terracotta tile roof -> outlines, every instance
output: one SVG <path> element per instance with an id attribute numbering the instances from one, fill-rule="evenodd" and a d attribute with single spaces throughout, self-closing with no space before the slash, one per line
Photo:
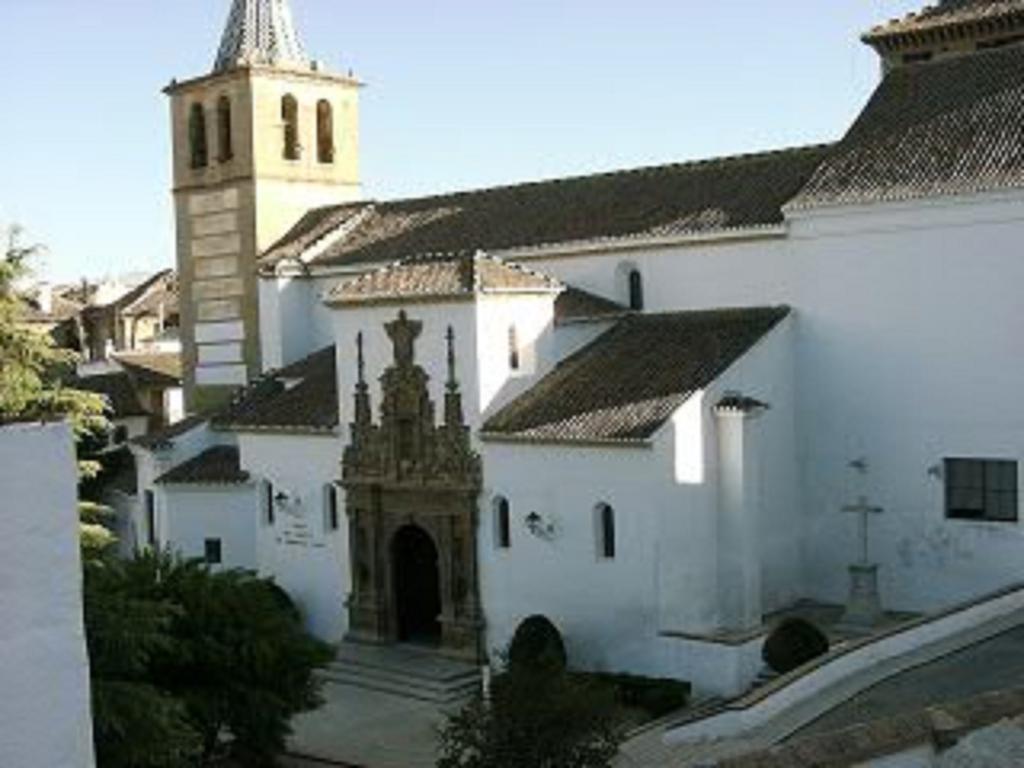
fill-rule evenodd
<path id="1" fill-rule="evenodd" d="M 182 382 L 182 361 L 180 353 L 174 352 L 152 352 L 148 353 L 134 352 L 115 353 L 114 358 L 140 383 L 150 385 L 169 387 L 180 386 Z"/>
<path id="2" fill-rule="evenodd" d="M 895 36 L 928 33 L 968 24 L 998 25 L 992 29 L 1003 28 L 1024 22 L 1024 0 L 942 0 L 937 4 L 926 7 L 920 11 L 876 26 L 863 35 L 863 41 L 871 43 Z"/>
<path id="3" fill-rule="evenodd" d="M 335 347 L 331 345 L 291 365 L 268 373 L 240 392 L 226 409 L 214 416 L 212 424 L 219 429 L 304 431 L 331 432 L 339 425 L 339 405 L 336 376 Z"/>
<path id="4" fill-rule="evenodd" d="M 172 446 L 175 439 L 189 432 L 210 419 L 210 414 L 195 414 L 155 432 L 140 436 L 131 440 L 131 444 L 150 450 L 160 448 Z"/>
<path id="5" fill-rule="evenodd" d="M 585 442 L 638 441 L 649 439 L 692 394 L 708 385 L 789 314 L 789 307 L 763 307 L 628 316 L 589 345 L 562 362 L 539 383 L 487 420 L 482 431 L 484 435 L 525 440 Z"/>
<path id="6" fill-rule="evenodd" d="M 556 298 L 554 311 L 556 323 L 568 323 L 572 322 L 599 319 L 606 320 L 621 316 L 629 312 L 628 308 L 610 299 L 589 292 L 573 286 L 567 286 L 565 290 Z"/>
<path id="7" fill-rule="evenodd" d="M 160 477 L 154 482 L 164 485 L 191 484 L 225 485 L 240 484 L 248 482 L 250 474 L 240 469 L 239 448 L 232 446 L 215 446 L 175 467 Z"/>
<path id="8" fill-rule="evenodd" d="M 967 193 L 1024 186 L 1024 47 L 1013 46 L 892 70 L 883 81 L 856 122 L 789 207 L 798 208 L 818 205 L 853 204 Z"/>
<path id="9" fill-rule="evenodd" d="M 69 386 L 75 389 L 86 391 L 101 395 L 105 398 L 113 418 L 124 418 L 149 415 L 140 402 L 133 382 L 127 372 L 120 371 L 112 373 L 75 378 L 69 382 Z"/>
<path id="10" fill-rule="evenodd" d="M 58 323 L 73 319 L 83 311 L 84 305 L 77 302 L 55 292 L 51 302 L 51 311 L 45 313 L 40 307 L 37 297 L 31 298 L 22 298 L 19 319 L 26 322 L 49 323 Z"/>
<path id="11" fill-rule="evenodd" d="M 468 298 L 480 293 L 515 292 L 554 292 L 562 290 L 562 284 L 551 277 L 482 253 L 407 259 L 341 283 L 329 294 L 327 301 L 331 303 L 346 304 L 404 300 L 449 299 Z"/>
<path id="12" fill-rule="evenodd" d="M 416 199 L 352 204 L 311 211 L 277 244 L 269 249 L 260 262 L 266 267 L 316 251 L 312 264 L 337 265 L 393 262 L 413 256 L 522 248 L 581 241 L 697 233 L 782 223 L 781 206 L 801 188 L 825 154 L 827 146 L 794 149 L 516 185 Z"/>
<path id="13" fill-rule="evenodd" d="M 157 279 L 151 282 L 145 291 L 122 309 L 122 314 L 128 316 L 152 315 L 156 316 L 163 312 L 165 316 L 177 314 L 179 310 L 179 293 L 177 276 L 174 272 L 166 271 L 158 274 Z"/>

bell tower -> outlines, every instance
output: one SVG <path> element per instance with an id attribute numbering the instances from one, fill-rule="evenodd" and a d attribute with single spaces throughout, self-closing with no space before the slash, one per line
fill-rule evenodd
<path id="1" fill-rule="evenodd" d="M 169 86 L 173 143 L 173 177 L 186 396 L 189 411 L 201 410 L 221 402 L 261 372 L 257 258 L 311 208 L 356 200 L 360 197 L 358 116 L 360 83 L 352 77 L 329 73 L 308 57 L 297 33 L 288 0 L 234 0 L 211 73 Z"/>

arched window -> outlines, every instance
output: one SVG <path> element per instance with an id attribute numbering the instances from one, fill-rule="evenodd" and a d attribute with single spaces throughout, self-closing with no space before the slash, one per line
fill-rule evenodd
<path id="1" fill-rule="evenodd" d="M 640 270 L 633 268 L 628 274 L 629 308 L 634 311 L 639 311 L 643 310 L 644 306 L 643 279 Z"/>
<path id="2" fill-rule="evenodd" d="M 217 112 L 218 147 L 218 160 L 223 163 L 230 161 L 233 157 L 232 124 L 232 111 L 230 99 L 226 95 L 220 97 L 218 101 Z"/>
<path id="3" fill-rule="evenodd" d="M 320 100 L 317 105 L 317 154 L 319 163 L 333 163 L 335 154 L 333 108 L 328 100 Z"/>
<path id="4" fill-rule="evenodd" d="M 301 149 L 299 139 L 299 114 L 298 103 L 293 95 L 289 94 L 282 97 L 281 108 L 281 118 L 284 126 L 283 145 L 283 157 L 288 160 L 299 160 Z"/>
<path id="5" fill-rule="evenodd" d="M 205 110 L 202 104 L 196 103 L 191 106 L 189 121 L 189 136 L 191 155 L 191 166 L 194 170 L 208 166 L 208 151 Z"/>
<path id="6" fill-rule="evenodd" d="M 614 559 L 616 551 L 615 516 L 614 509 L 606 503 L 599 503 L 596 508 L 596 520 L 598 536 L 598 556 L 605 559 Z"/>
<path id="7" fill-rule="evenodd" d="M 510 505 L 508 500 L 505 497 L 499 496 L 494 501 L 494 521 L 495 543 L 496 547 L 500 549 L 507 549 L 511 547 L 511 534 Z"/>
<path id="8" fill-rule="evenodd" d="M 521 358 L 518 340 L 517 328 L 514 325 L 509 327 L 508 336 L 508 353 L 509 369 L 513 371 L 519 371 L 521 363 Z"/>

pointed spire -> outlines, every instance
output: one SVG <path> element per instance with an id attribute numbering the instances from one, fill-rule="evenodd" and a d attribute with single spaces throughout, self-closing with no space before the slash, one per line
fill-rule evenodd
<path id="1" fill-rule="evenodd" d="M 288 0 L 234 0 L 231 9 L 214 66 L 214 72 L 223 72 L 241 65 L 252 64 L 276 65 L 309 68 L 311 63 L 305 52 L 296 30 Z"/>

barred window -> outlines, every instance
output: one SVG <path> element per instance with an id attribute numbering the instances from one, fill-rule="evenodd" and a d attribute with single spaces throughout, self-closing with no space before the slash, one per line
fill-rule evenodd
<path id="1" fill-rule="evenodd" d="M 1018 521 L 1018 475 L 1017 462 L 1009 460 L 951 459 L 945 459 L 946 517 L 953 519 L 980 520 L 1014 522 Z"/>

